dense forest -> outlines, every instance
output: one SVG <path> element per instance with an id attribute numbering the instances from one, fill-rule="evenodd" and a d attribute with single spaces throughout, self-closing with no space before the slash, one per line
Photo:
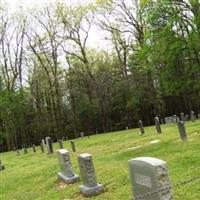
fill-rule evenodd
<path id="1" fill-rule="evenodd" d="M 53 4 L 48 4 L 44 7 L 26 12 L 21 8 L 11 13 L 8 5 L 1 3 L 0 8 L 0 140 L 1 150 L 9 150 L 19 148 L 23 145 L 37 144 L 46 136 L 50 136 L 55 140 L 64 136 L 71 138 L 79 137 L 80 132 L 92 134 L 124 129 L 128 127 L 136 127 L 139 119 L 146 125 L 153 124 L 155 115 L 162 118 L 182 112 L 188 113 L 192 110 L 200 113 L 200 0 L 98 0 L 94 3 L 70 6 L 66 2 L 58 1 Z M 88 47 L 88 41 L 93 35 L 92 30 L 95 26 L 99 33 L 106 36 L 104 38 L 110 46 L 101 49 Z"/>

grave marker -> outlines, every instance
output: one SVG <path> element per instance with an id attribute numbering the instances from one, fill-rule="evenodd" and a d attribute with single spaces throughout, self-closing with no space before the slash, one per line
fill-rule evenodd
<path id="1" fill-rule="evenodd" d="M 187 134 L 185 128 L 184 122 L 180 121 L 178 123 L 178 127 L 180 136 L 183 141 L 187 140 Z"/>
<path id="2" fill-rule="evenodd" d="M 172 200 L 173 198 L 172 194 L 170 190 L 171 187 L 168 175 L 168 171 L 167 169 L 166 162 L 158 159 L 157 158 L 147 157 L 141 157 L 129 160 L 129 167 L 132 186 L 132 190 L 134 197 L 134 199 L 149 200 Z M 144 195 L 148 193 L 151 195 Z"/>
<path id="3" fill-rule="evenodd" d="M 160 124 L 159 119 L 158 117 L 155 117 L 155 122 L 156 130 L 158 134 L 162 133 Z"/>
<path id="4" fill-rule="evenodd" d="M 91 154 L 86 153 L 84 153 L 78 156 L 78 161 L 81 175 L 83 183 L 84 184 L 80 186 L 80 190 L 83 195 L 89 197 L 89 196 L 93 196 L 98 194 L 102 192 L 103 190 L 103 185 L 97 183 L 96 178 L 94 167 Z"/>
<path id="5" fill-rule="evenodd" d="M 48 153 L 46 154 L 53 154 L 53 148 L 52 139 L 50 137 L 46 137 L 45 141 L 46 139 L 46 141 Z"/>
<path id="6" fill-rule="evenodd" d="M 180 120 L 184 122 L 185 120 L 185 116 L 183 112 L 181 113 L 180 114 Z"/>
<path id="7" fill-rule="evenodd" d="M 81 138 L 83 138 L 85 134 L 83 133 L 85 132 L 81 132 L 80 134 Z"/>
<path id="8" fill-rule="evenodd" d="M 61 149 L 57 151 L 57 154 L 58 158 L 61 171 L 61 172 L 58 173 L 58 177 L 64 182 L 68 184 L 71 183 L 73 183 L 79 181 L 79 176 L 74 173 L 72 169 L 72 163 L 71 165 L 70 155 L 68 151 L 64 149 Z"/>
<path id="9" fill-rule="evenodd" d="M 74 140 L 72 140 L 70 141 L 71 147 L 73 152 L 76 152 L 76 148 Z"/>
<path id="10" fill-rule="evenodd" d="M 142 136 L 145 132 L 143 125 L 143 123 L 140 119 L 138 122 L 138 124 L 140 131 L 140 132 Z"/>
<path id="11" fill-rule="evenodd" d="M 195 122 L 195 115 L 194 111 L 191 111 L 190 116 L 192 122 Z"/>

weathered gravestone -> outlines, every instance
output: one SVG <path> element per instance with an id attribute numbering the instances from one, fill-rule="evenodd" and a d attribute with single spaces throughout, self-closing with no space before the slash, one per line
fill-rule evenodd
<path id="1" fill-rule="evenodd" d="M 50 137 L 46 137 L 46 140 L 45 138 L 48 152 L 47 154 L 52 154 L 53 152 L 53 146 L 52 139 Z"/>
<path id="2" fill-rule="evenodd" d="M 44 148 L 45 146 L 45 140 L 43 138 L 41 141 L 43 145 Z"/>
<path id="3" fill-rule="evenodd" d="M 184 122 L 180 121 L 179 120 L 178 125 L 179 133 L 182 140 L 187 140 L 187 134 L 185 128 Z"/>
<path id="4" fill-rule="evenodd" d="M 36 151 L 36 146 L 34 144 L 32 147 L 33 149 L 34 154 Z"/>
<path id="5" fill-rule="evenodd" d="M 159 119 L 158 117 L 155 117 L 155 124 L 156 130 L 158 134 L 162 133 L 160 124 Z"/>
<path id="6" fill-rule="evenodd" d="M 171 187 L 168 175 L 168 171 L 167 169 L 166 162 L 158 159 L 157 158 L 147 157 L 141 157 L 129 160 L 129 165 L 130 175 L 132 186 L 132 191 L 134 196 L 134 200 L 140 199 L 143 200 L 172 200 L 173 198 L 172 194 L 170 190 Z"/>
<path id="7" fill-rule="evenodd" d="M 80 135 L 82 139 L 85 135 L 84 132 L 81 132 Z"/>
<path id="8" fill-rule="evenodd" d="M 165 122 L 166 124 L 173 123 L 173 117 L 169 116 L 171 117 L 165 117 Z"/>
<path id="9" fill-rule="evenodd" d="M 96 178 L 94 167 L 91 154 L 86 153 L 84 153 L 78 156 L 78 161 L 81 175 L 83 183 L 84 184 L 80 186 L 80 190 L 83 195 L 89 197 L 89 196 L 93 196 L 98 194 L 102 192 L 103 190 L 103 185 L 97 183 Z"/>
<path id="10" fill-rule="evenodd" d="M 23 147 L 24 154 L 27 154 L 28 152 L 26 146 Z"/>
<path id="11" fill-rule="evenodd" d="M 79 181 L 79 176 L 74 173 L 72 169 L 72 163 L 71 165 L 70 155 L 68 151 L 64 149 L 61 149 L 57 151 L 57 154 L 58 158 L 61 171 L 61 172 L 58 173 L 58 177 L 64 182 L 68 184 L 71 183 L 73 183 Z"/>
<path id="12" fill-rule="evenodd" d="M 60 139 L 58 140 L 59 146 L 60 149 L 64 149 L 63 143 L 62 139 Z"/>
<path id="13" fill-rule="evenodd" d="M 16 150 L 16 155 L 20 155 L 20 151 L 18 150 Z"/>
<path id="14" fill-rule="evenodd" d="M 76 148 L 74 140 L 72 140 L 70 141 L 71 147 L 73 152 L 76 152 Z"/>
<path id="15" fill-rule="evenodd" d="M 195 115 L 194 111 L 191 111 L 190 114 L 190 118 L 192 122 L 195 122 Z"/>
<path id="16" fill-rule="evenodd" d="M 181 113 L 180 114 L 180 120 L 184 122 L 185 120 L 185 116 L 183 112 Z"/>
<path id="17" fill-rule="evenodd" d="M 138 124 L 140 131 L 140 132 L 142 136 L 145 132 L 143 125 L 143 123 L 140 119 L 138 122 Z"/>
<path id="18" fill-rule="evenodd" d="M 44 145 L 42 141 L 40 144 L 41 152 L 44 153 Z"/>
<path id="19" fill-rule="evenodd" d="M 0 171 L 5 169 L 5 167 L 1 160 L 0 161 Z"/>

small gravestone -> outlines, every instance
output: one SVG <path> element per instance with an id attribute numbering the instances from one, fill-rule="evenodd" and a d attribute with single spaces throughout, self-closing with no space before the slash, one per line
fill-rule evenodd
<path id="1" fill-rule="evenodd" d="M 16 155 L 20 155 L 20 151 L 18 150 L 16 150 Z"/>
<path id="2" fill-rule="evenodd" d="M 187 134 L 185 128 L 184 122 L 180 121 L 178 123 L 178 127 L 180 136 L 183 141 L 187 140 Z"/>
<path id="3" fill-rule="evenodd" d="M 85 134 L 83 133 L 85 132 L 81 132 L 80 134 L 81 138 L 83 138 Z"/>
<path id="4" fill-rule="evenodd" d="M 59 146 L 60 149 L 64 149 L 63 143 L 62 139 L 60 139 L 58 140 Z"/>
<path id="5" fill-rule="evenodd" d="M 74 173 L 72 169 L 72 163 L 71 165 L 70 155 L 68 151 L 64 149 L 61 149 L 57 151 L 57 154 L 58 158 L 61 171 L 61 172 L 58 173 L 58 175 L 59 179 L 60 179 L 64 182 L 68 184 L 73 183 L 79 181 L 79 176 Z"/>
<path id="6" fill-rule="evenodd" d="M 158 134 L 162 133 L 160 124 L 159 119 L 158 117 L 155 117 L 155 124 L 156 130 Z"/>
<path id="7" fill-rule="evenodd" d="M 180 114 L 180 120 L 184 122 L 185 120 L 185 116 L 183 112 L 181 113 Z"/>
<path id="8" fill-rule="evenodd" d="M 180 119 L 176 116 L 178 115 L 173 115 L 172 119 L 173 123 L 177 123 L 179 120 Z"/>
<path id="9" fill-rule="evenodd" d="M 76 152 L 76 148 L 74 140 L 72 140 L 70 141 L 71 147 L 73 152 Z"/>
<path id="10" fill-rule="evenodd" d="M 44 153 L 44 144 L 41 142 L 40 144 L 41 152 Z"/>
<path id="11" fill-rule="evenodd" d="M 103 185 L 97 183 L 96 178 L 95 171 L 91 155 L 87 153 L 85 153 L 78 156 L 78 161 L 80 170 L 81 178 L 82 176 L 83 185 L 80 186 L 80 190 L 83 195 L 87 197 L 96 195 L 102 192 L 103 190 Z"/>
<path id="12" fill-rule="evenodd" d="M 46 137 L 46 142 L 48 153 L 46 154 L 52 154 L 53 152 L 53 146 L 52 139 L 50 137 Z"/>
<path id="13" fill-rule="evenodd" d="M 43 145 L 44 148 L 45 146 L 45 140 L 43 138 L 41 141 Z"/>
<path id="14" fill-rule="evenodd" d="M 34 154 L 36 151 L 36 146 L 34 144 L 32 147 L 33 149 Z"/>
<path id="15" fill-rule="evenodd" d="M 126 130 L 130 129 L 128 128 L 130 127 L 126 126 Z"/>
<path id="16" fill-rule="evenodd" d="M 140 132 L 142 136 L 145 132 L 143 125 L 143 123 L 140 119 L 138 122 L 138 124 L 140 131 Z"/>
<path id="17" fill-rule="evenodd" d="M 5 169 L 5 167 L 1 160 L 0 161 L 0 171 Z"/>
<path id="18" fill-rule="evenodd" d="M 192 122 L 195 122 L 195 115 L 194 111 L 191 111 L 190 116 Z"/>
<path id="19" fill-rule="evenodd" d="M 173 198 L 172 194 L 170 189 L 171 187 L 168 174 L 167 166 L 165 161 L 160 160 L 156 158 L 148 157 L 141 157 L 129 160 L 129 165 L 130 175 L 132 186 L 132 190 L 134 197 L 134 199 L 149 200 L 172 200 Z"/>

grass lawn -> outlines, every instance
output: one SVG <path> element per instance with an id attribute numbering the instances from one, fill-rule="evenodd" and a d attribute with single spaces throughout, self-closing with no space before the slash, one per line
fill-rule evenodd
<path id="1" fill-rule="evenodd" d="M 104 184 L 105 188 L 105 192 L 98 196 L 90 198 L 92 200 L 128 200 L 132 197 L 130 179 L 129 181 L 128 160 L 130 159 L 142 156 L 149 156 L 158 158 L 166 161 L 168 166 L 170 178 L 172 183 L 200 175 L 200 121 L 186 123 L 186 128 L 188 135 L 188 142 L 181 142 L 176 124 L 162 125 L 162 134 L 159 135 L 155 134 L 155 127 L 145 127 L 146 132 L 144 136 L 138 135 L 138 129 L 134 129 L 97 135 L 92 136 L 89 138 L 82 138 L 75 140 L 77 151 L 76 153 L 71 152 L 71 147 L 69 141 L 64 141 L 64 147 L 70 151 L 74 172 L 79 174 L 77 159 L 78 154 L 86 152 L 92 154 L 98 182 Z M 66 185 L 60 182 L 57 177 L 57 172 L 59 172 L 59 167 L 56 154 L 50 155 L 42 154 L 39 146 L 34 154 L 32 149 L 28 149 L 28 154 L 24 155 L 21 151 L 21 155 L 17 156 L 15 152 L 0 153 L 0 158 L 5 165 L 5 170 L 0 172 L 0 200 L 82 200 L 87 199 L 80 194 L 79 189 L 80 182 L 70 185 Z M 199 179 L 188 184 L 173 188 L 174 200 L 200 200 L 200 181 Z M 148 142 L 159 139 L 161 143 L 153 144 Z M 58 144 L 54 143 L 54 150 L 58 149 Z M 141 146 L 141 148 L 131 149 L 131 147 Z"/>

